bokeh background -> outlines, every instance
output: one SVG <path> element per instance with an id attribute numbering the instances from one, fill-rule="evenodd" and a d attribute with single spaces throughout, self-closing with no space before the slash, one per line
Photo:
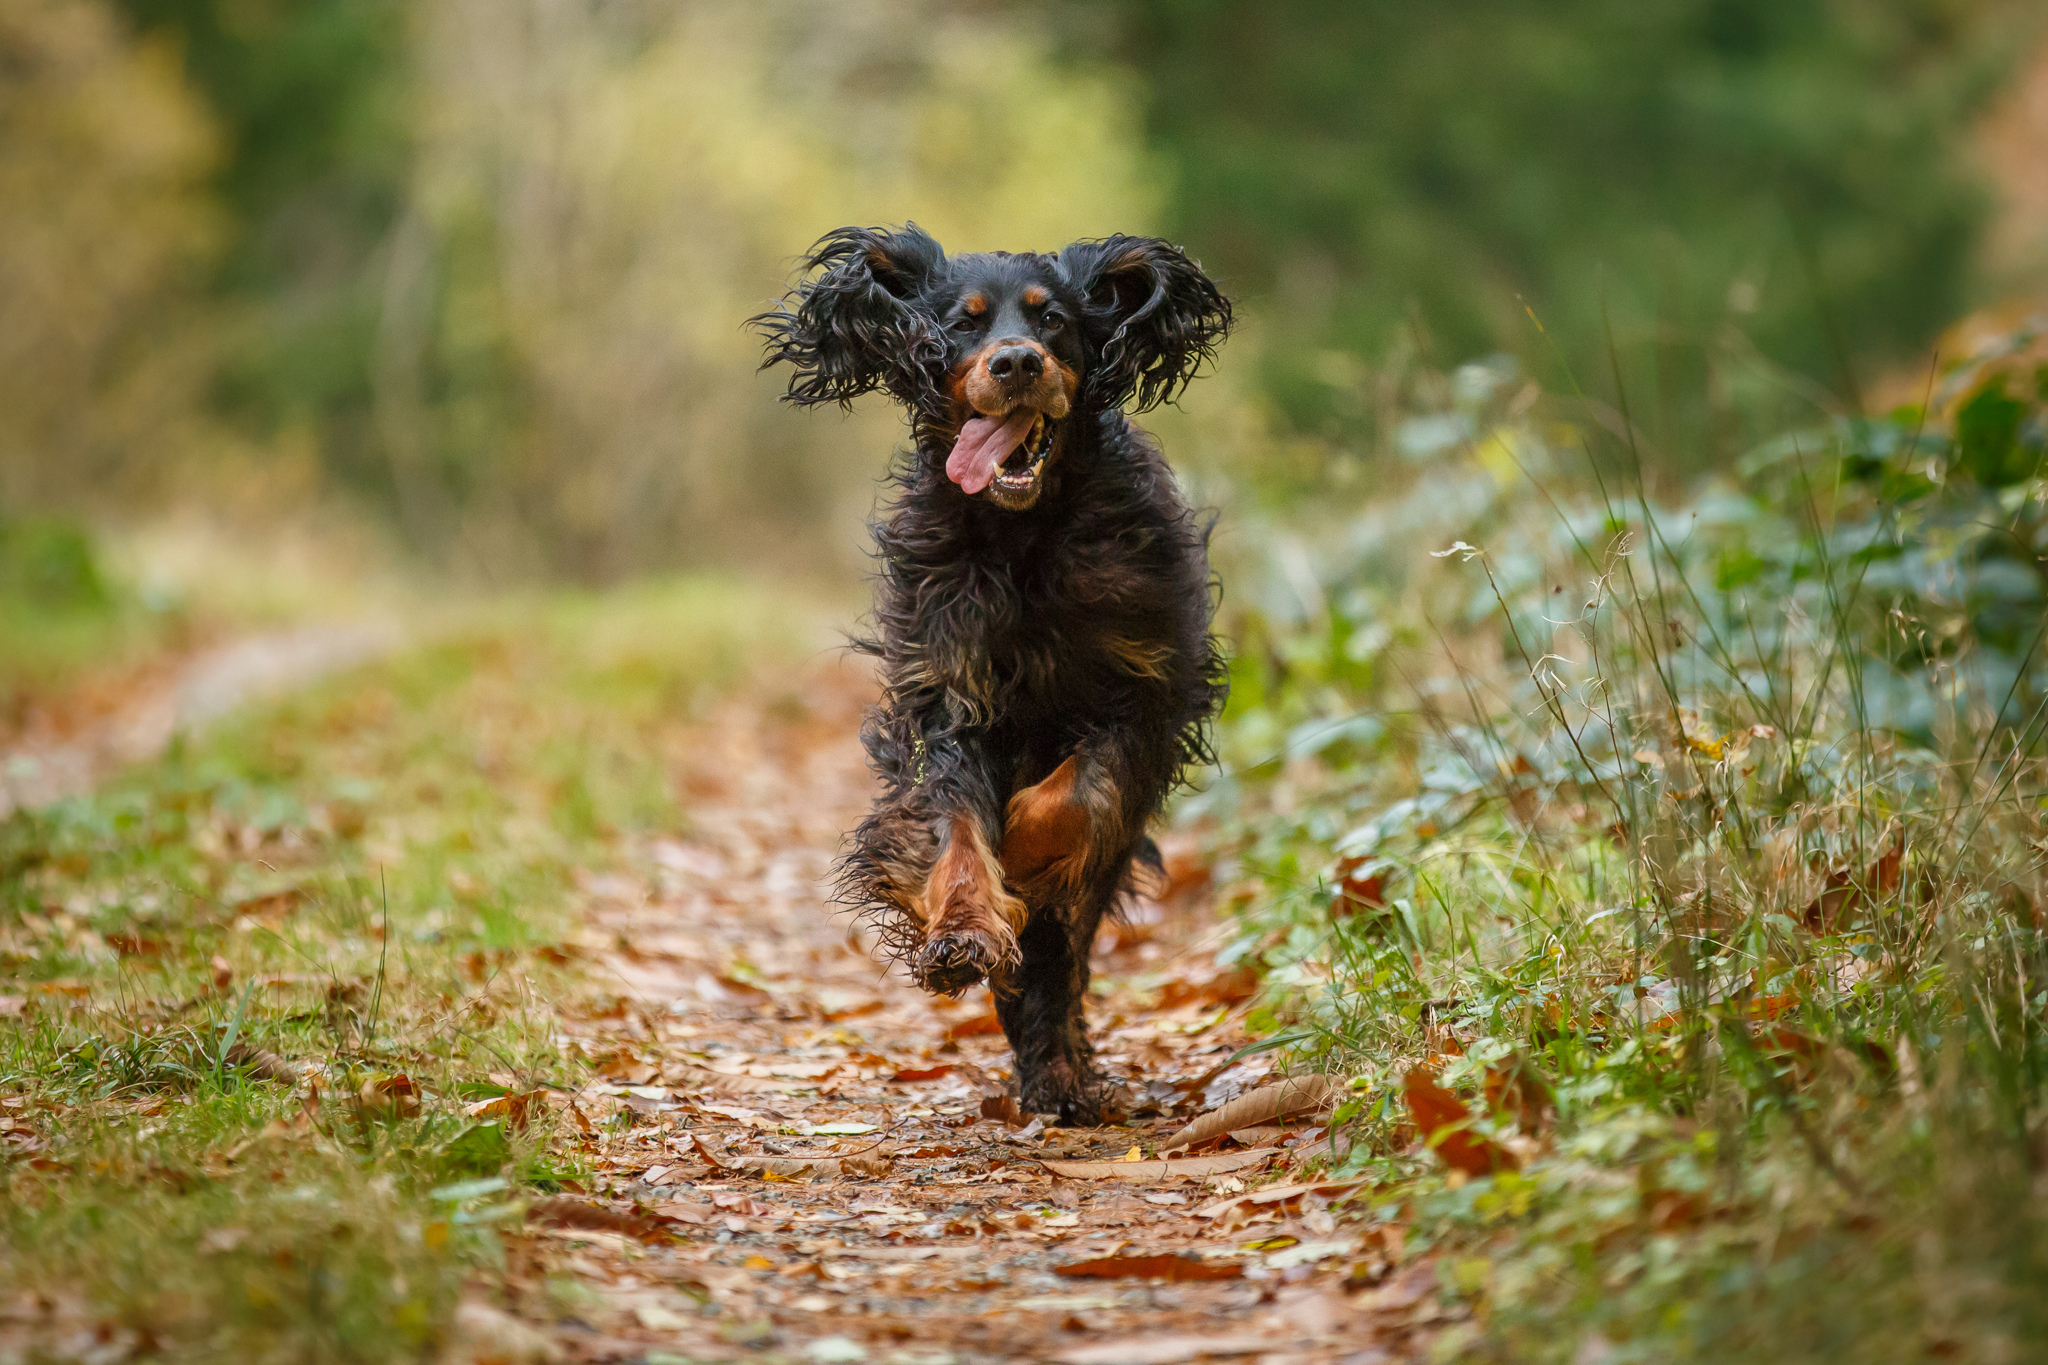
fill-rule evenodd
<path id="1" fill-rule="evenodd" d="M 896 419 L 880 410 L 842 420 L 781 410 L 740 321 L 775 295 L 797 250 L 833 224 L 920 221 L 950 247 L 1039 249 L 1110 231 L 1159 231 L 1185 244 L 1241 299 L 1246 322 L 1175 451 L 1196 474 L 1283 501 L 1339 491 L 1393 452 L 1373 378 L 1415 355 L 1438 367 L 1503 353 L 1556 393 L 1628 386 L 1658 458 L 1690 471 L 1725 463 L 1793 411 L 1860 405 L 1968 309 L 2025 292 L 2048 270 L 2048 153 L 2039 8 L 2012 0 L 1484 0 L 1455 4 L 1119 0 L 1099 5 L 773 0 L 13 0 L 0 15 L 0 515 L 109 525 L 201 514 L 225 534 L 353 534 L 364 553 L 462 579 L 606 581 L 709 563 L 845 574 Z"/>

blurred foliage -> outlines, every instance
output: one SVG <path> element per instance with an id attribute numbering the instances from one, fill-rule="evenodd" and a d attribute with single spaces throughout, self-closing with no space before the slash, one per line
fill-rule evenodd
<path id="1" fill-rule="evenodd" d="M 206 112 L 180 82 L 173 54 L 161 46 L 130 44 L 109 12 L 92 0 L 13 0 L 0 10 L 0 319 L 0 510 L 78 501 L 174 452 L 192 433 L 205 360 L 191 344 L 198 273 L 216 242 L 220 219 L 204 187 L 215 149 Z"/>
<path id="2" fill-rule="evenodd" d="M 850 561 L 854 547 L 842 529 L 866 503 L 895 418 L 875 411 L 846 424 L 781 416 L 740 321 L 778 293 L 798 251 L 831 225 L 916 219 L 954 249 L 1058 243 L 1151 222 L 1154 196 L 1130 93 L 1101 73 L 1057 69 L 1030 24 L 938 4 L 567 4 L 442 1 L 415 7 L 313 0 L 124 0 L 148 31 L 176 34 L 226 129 L 230 151 L 219 182 L 240 233 L 220 286 L 240 306 L 215 397 L 248 438 L 286 452 L 310 443 L 328 474 L 374 504 L 394 507 L 409 543 L 438 561 L 486 571 L 605 578 L 661 565 L 758 556 L 765 544 L 790 564 Z M 824 525 L 842 527 L 838 542 L 815 543 Z"/>
<path id="3" fill-rule="evenodd" d="M 1258 523 L 1236 549 L 1233 695 L 1218 741 L 1224 771 L 1185 811 L 1210 830 L 1243 932 L 1230 952 L 1269 969 L 1264 1046 L 1293 1048 L 1357 1076 L 1341 1119 L 1376 1218 L 1410 1220 L 1408 1249 L 1437 1249 L 1445 1294 L 1474 1308 L 1456 1359 L 1558 1361 L 2029 1359 L 2048 1341 L 2037 1295 L 2048 1205 L 2032 1176 L 2048 1126 L 2048 761 L 2043 555 L 2048 549 L 2048 318 L 1967 334 L 1926 407 L 1813 426 L 1758 447 L 1728 475 L 1665 491 L 1648 484 L 1625 434 L 1573 421 L 1584 405 L 1551 403 L 1505 361 L 1393 377 L 1402 405 L 1384 417 L 1412 469 L 1407 483 L 1304 522 Z M 1510 1154 L 1511 1169 L 1446 1171 L 1402 1078 L 1425 1063 L 1470 1103 L 1460 1125 Z M 1502 1107 L 1502 1072 L 1527 1077 L 1545 1116 Z"/>
<path id="4" fill-rule="evenodd" d="M 1843 409 L 1857 405 L 1855 368 L 1908 354 L 1963 307 L 1986 200 L 1965 144 L 1969 122 L 2041 20 L 2036 7 L 2003 0 L 1696 0 L 1648 6 L 1628 0 L 1484 0 L 1452 7 L 1294 0 L 1248 7 L 1216 0 L 1117 0 L 1111 50 L 1150 80 L 1149 131 L 1176 171 L 1168 221 L 1234 289 L 1268 298 L 1268 381 L 1296 426 L 1359 441 L 1338 401 L 1349 355 L 1379 360 L 1403 332 L 1439 366 L 1497 349 L 1514 350 L 1554 388 L 1610 394 L 1618 360 L 1649 436 L 1694 469 L 1725 461 L 1785 419 L 1782 368 L 1829 383 Z"/>
<path id="5" fill-rule="evenodd" d="M 289 428 L 312 429 L 329 443 L 358 442 L 378 306 L 374 268 L 403 189 L 411 146 L 407 7 L 392 0 L 114 0 L 144 40 L 181 54 L 186 79 L 210 108 L 223 147 L 212 185 L 229 218 L 229 242 L 217 261 L 214 290 L 222 324 L 210 395 L 217 410 L 261 438 Z"/>
<path id="6" fill-rule="evenodd" d="M 846 566 L 897 416 L 874 407 L 846 420 L 781 412 L 738 322 L 776 294 L 800 249 L 831 225 L 919 220 L 952 249 L 1046 247 L 1114 230 L 1171 230 L 1247 304 L 1192 462 L 1295 505 L 1402 455 L 1375 384 L 1502 350 L 1555 393 L 1592 395 L 1580 419 L 1633 428 L 1652 463 L 1711 469 L 1814 411 L 1857 413 L 1857 374 L 1921 344 L 1969 288 L 1983 200 L 1964 145 L 1970 121 L 2041 24 L 2023 0 L 1694 0 L 1646 8 L 1605 0 L 1486 0 L 1450 11 L 1295 0 L 1255 8 L 1195 0 L 1119 0 L 1112 5 L 673 0 L 22 0 L 0 20 L 12 75 L 0 98 L 0 299 L 12 321 L 0 357 L 0 501 L 30 508 L 115 499 L 150 508 L 165 491 L 252 520 L 340 489 L 432 562 L 494 575 L 608 578 L 678 563 L 743 559 Z"/>

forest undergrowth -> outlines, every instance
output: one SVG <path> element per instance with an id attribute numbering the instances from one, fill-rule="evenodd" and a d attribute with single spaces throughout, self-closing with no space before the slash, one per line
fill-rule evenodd
<path id="1" fill-rule="evenodd" d="M 1438 1275 L 1476 1314 L 1438 1349 L 1481 1361 L 2027 1360 L 2048 1344 L 2040 1287 L 2048 1270 L 2048 930 L 2044 505 L 2048 356 L 2038 324 L 2010 330 L 1927 378 L 1923 400 L 1880 417 L 1828 419 L 1754 450 L 1731 476 L 1681 490 L 1660 485 L 1627 407 L 1542 397 L 1506 361 L 1404 377 L 1406 486 L 1310 533 L 1244 522 L 1228 615 L 1237 650 L 1221 777 L 1182 814 L 1210 831 L 1242 933 L 1233 951 L 1267 969 L 1263 1044 L 1349 1077 L 1347 1172 L 1373 1177 L 1357 1206 L 1439 1252 Z"/>

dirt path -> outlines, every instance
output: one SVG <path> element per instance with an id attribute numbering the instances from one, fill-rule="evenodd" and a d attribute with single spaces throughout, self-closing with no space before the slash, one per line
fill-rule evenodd
<path id="1" fill-rule="evenodd" d="M 825 902 L 822 881 L 839 840 L 865 802 L 869 785 L 853 735 L 867 680 L 850 666 L 805 681 L 806 715 L 736 701 L 695 737 L 677 775 L 691 820 L 687 830 L 634 851 L 639 873 L 591 875 L 581 884 L 589 995 L 560 1005 L 562 1033 L 600 1075 L 567 1113 L 594 1179 L 566 1200 L 537 1207 L 509 1282 L 512 1312 L 527 1322 L 555 1320 L 550 1349 L 528 1338 L 529 1354 L 580 1360 L 693 1360 L 1173 1362 L 1218 1357 L 1360 1362 L 1407 1358 L 1434 1311 L 1432 1267 L 1390 1268 L 1388 1237 L 1331 1217 L 1329 1185 L 1259 1204 L 1247 1196 L 1314 1171 L 1312 1119 L 1244 1139 L 1277 1152 L 1234 1174 L 1195 1178 L 1057 1179 L 1045 1161 L 1117 1161 L 1264 1079 L 1265 1058 L 1218 1070 L 1242 1043 L 1243 982 L 1212 962 L 1221 931 L 1208 910 L 1151 906 L 1101 952 L 1091 1018 L 1106 1061 L 1160 1107 L 1128 1127 L 1065 1131 L 982 1115 L 1001 1104 L 1009 1057 L 982 989 L 957 1002 L 931 999 L 882 969 Z M 589 1292 L 567 1322 L 541 1304 L 550 1281 L 567 1273 Z M 480 1343 L 519 1329 L 475 1305 L 468 1320 Z M 476 1359 L 516 1356 L 516 1347 L 478 1346 Z M 1103 1277 L 1073 1273 L 1093 1260 Z"/>
<path id="2" fill-rule="evenodd" d="M 251 700 L 303 686 L 324 675 L 387 654 L 397 647 L 404 634 L 394 621 L 317 624 L 241 638 L 197 652 L 122 690 L 119 701 L 71 732 L 35 732 L 0 744 L 0 820 L 17 808 L 33 808 L 94 789 L 122 768 L 160 754 L 176 734 L 198 727 Z"/>

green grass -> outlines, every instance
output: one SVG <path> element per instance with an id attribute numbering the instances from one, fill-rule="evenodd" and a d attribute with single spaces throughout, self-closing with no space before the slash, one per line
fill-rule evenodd
<path id="1" fill-rule="evenodd" d="M 188 615 L 177 603 L 137 594 L 103 567 L 97 545 L 82 529 L 62 521 L 0 518 L 0 734 L 23 720 L 29 708 L 59 697 L 93 674 L 128 668 L 152 654 L 174 647 L 192 630 Z"/>
<path id="2" fill-rule="evenodd" d="M 0 823 L 0 1172 L 0 1283 L 39 1296 L 27 1321 L 0 1326 L 0 1356 L 26 1339 L 29 1359 L 93 1337 L 180 1359 L 295 1362 L 431 1357 L 465 1282 L 506 1272 L 494 1220 L 517 1212 L 505 1191 L 548 1190 L 577 1173 L 547 1154 L 548 1116 L 521 1133 L 463 1110 L 480 1099 L 579 1079 L 558 1049 L 546 1000 L 568 989 L 574 929 L 564 914 L 575 868 L 603 869 L 635 834 L 686 826 L 662 757 L 680 730 L 743 680 L 816 649 L 812 612 L 786 595 L 696 579 L 595 597 L 552 596 L 483 607 L 469 626 L 223 726 L 101 792 Z M 401 1075 L 423 1097 L 417 1113 L 380 1098 Z"/>
<path id="3" fill-rule="evenodd" d="M 2042 371 L 1964 368 L 1933 413 L 1815 428 L 1756 453 L 1737 482 L 1656 497 L 1627 449 L 1473 396 L 1475 441 L 1439 453 L 1409 492 L 1368 508 L 1326 549 L 1313 593 L 1299 573 L 1240 595 L 1238 685 L 1223 737 L 1226 775 L 1196 804 L 1237 866 L 1238 952 L 1269 968 L 1268 1040 L 1354 1074 L 1348 1166 L 1375 1176 L 1371 1216 L 1403 1219 L 1475 1315 L 1438 1347 L 1479 1361 L 2018 1360 L 2048 1350 L 2048 1204 L 2037 1177 L 2048 1154 L 2048 770 L 2044 770 Z M 1464 1124 L 1511 1155 L 1519 1170 L 1455 1172 L 1418 1140 L 1443 1135 L 1407 1098 L 1403 1078 L 1426 1062 L 1469 1104 Z M 1528 1075 L 1548 1112 L 1526 1122 L 1481 1091 Z M 1970 414 L 1994 388 L 2020 409 L 1988 437 Z"/>

